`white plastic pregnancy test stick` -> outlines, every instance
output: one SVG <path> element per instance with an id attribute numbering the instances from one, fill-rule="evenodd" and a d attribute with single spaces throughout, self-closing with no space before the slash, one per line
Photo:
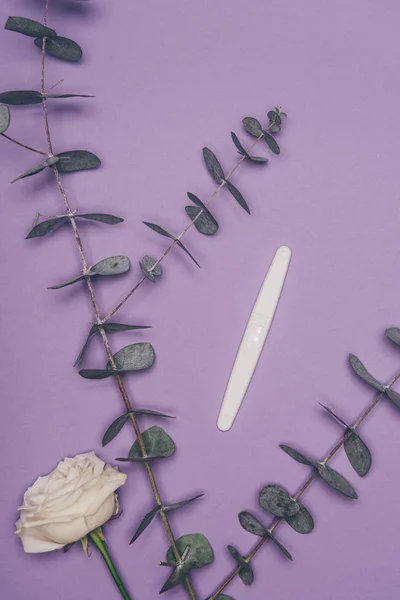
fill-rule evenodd
<path id="1" fill-rule="evenodd" d="M 258 295 L 246 327 L 232 370 L 220 411 L 217 423 L 218 428 L 222 431 L 228 431 L 232 426 L 241 405 L 257 364 L 273 319 L 281 293 L 288 269 L 291 257 L 291 249 L 286 246 L 280 246 L 276 252 Z"/>

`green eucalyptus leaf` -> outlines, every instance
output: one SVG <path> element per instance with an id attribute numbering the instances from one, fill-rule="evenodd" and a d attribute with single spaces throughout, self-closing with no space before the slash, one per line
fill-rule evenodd
<path id="1" fill-rule="evenodd" d="M 98 168 L 101 164 L 100 159 L 94 154 L 88 151 L 82 150 L 75 150 L 73 151 L 68 151 L 57 154 L 59 161 L 57 168 L 60 173 L 66 173 L 84 170 L 89 170 Z"/>
<path id="2" fill-rule="evenodd" d="M 255 137 L 260 137 L 263 133 L 263 131 L 261 125 L 257 119 L 250 117 L 245 117 L 242 121 L 247 132 L 251 135 Z"/>
<path id="3" fill-rule="evenodd" d="M 88 213 L 86 214 L 79 214 L 74 217 L 77 218 L 83 218 L 83 219 L 95 221 L 111 225 L 118 224 L 124 221 L 124 219 L 113 215 L 101 213 Z"/>
<path id="4" fill-rule="evenodd" d="M 293 558 L 291 554 L 287 549 L 277 538 L 269 529 L 267 532 L 267 536 L 275 545 L 284 555 L 287 558 L 293 562 Z"/>
<path id="5" fill-rule="evenodd" d="M 268 118 L 270 122 L 274 124 L 281 125 L 281 118 L 278 112 L 272 110 L 267 113 Z"/>
<path id="6" fill-rule="evenodd" d="M 190 569 L 197 568 L 202 568 L 212 563 L 214 559 L 214 552 L 208 540 L 203 534 L 196 533 L 182 536 L 176 542 L 177 547 L 180 554 L 183 555 L 186 548 L 189 548 L 185 559 L 185 563 Z M 167 554 L 167 562 L 172 565 L 175 562 L 176 558 L 172 547 L 169 547 Z"/>
<path id="7" fill-rule="evenodd" d="M 63 224 L 67 223 L 70 219 L 67 217 L 58 217 L 56 218 L 52 218 L 37 224 L 33 227 L 26 237 L 26 239 L 30 239 L 38 237 L 43 237 L 47 235 L 57 229 Z"/>
<path id="8" fill-rule="evenodd" d="M 153 459 L 156 458 L 167 458 L 174 454 L 176 450 L 175 444 L 170 436 L 161 428 L 157 426 L 153 426 L 142 433 L 143 442 L 146 450 L 147 458 Z M 142 454 L 137 440 L 136 439 L 130 450 L 128 458 L 131 460 L 134 459 L 141 458 Z"/>
<path id="9" fill-rule="evenodd" d="M 217 596 L 216 600 L 232 600 L 234 599 L 230 596 L 228 596 L 224 594 L 221 594 Z"/>
<path id="10" fill-rule="evenodd" d="M 192 220 L 195 227 L 200 233 L 210 236 L 215 234 L 218 231 L 219 227 L 218 223 L 210 213 L 205 211 L 199 207 L 189 205 L 185 207 L 185 210 L 190 219 Z"/>
<path id="11" fill-rule="evenodd" d="M 267 537 L 267 530 L 257 518 L 248 511 L 241 511 L 238 516 L 240 524 L 245 530 L 252 534 L 256 535 L 260 537 Z"/>
<path id="12" fill-rule="evenodd" d="M 217 222 L 211 213 L 208 208 L 194 193 L 188 192 L 187 195 L 190 200 L 198 207 L 203 210 L 203 212 L 208 218 L 208 226 L 210 230 L 213 228 L 218 230 L 219 226 Z M 194 226 L 200 231 L 200 230 L 196 225 L 197 219 Z M 210 232 L 208 235 L 212 235 Z M 205 227 L 202 228 L 205 229 Z"/>
<path id="13" fill-rule="evenodd" d="M 88 275 L 90 276 L 95 275 L 107 276 L 111 276 L 123 274 L 130 270 L 131 264 L 129 258 L 126 256 L 114 256 L 112 257 L 108 257 L 100 261 L 91 267 L 90 267 Z"/>
<path id="14" fill-rule="evenodd" d="M 142 221 L 145 225 L 157 233 L 163 236 L 171 239 L 175 241 L 178 246 L 187 254 L 198 267 L 200 267 L 199 263 L 196 261 L 192 255 L 179 239 L 161 227 L 153 223 Z"/>
<path id="15" fill-rule="evenodd" d="M 246 585 L 251 585 L 254 580 L 254 574 L 252 568 L 249 563 L 245 560 L 234 546 L 228 544 L 227 548 L 229 552 L 240 568 L 239 575 L 242 581 Z"/>
<path id="16" fill-rule="evenodd" d="M 78 372 L 81 377 L 88 379 L 105 379 L 116 375 L 122 372 L 117 370 L 101 369 L 82 369 Z"/>
<path id="17" fill-rule="evenodd" d="M 167 513 L 172 511 L 183 507 L 203 497 L 204 493 L 195 496 L 191 498 L 175 503 L 166 506 L 166 505 L 163 506 L 163 510 Z"/>
<path id="18" fill-rule="evenodd" d="M 0 104 L 0 134 L 2 134 L 6 132 L 10 124 L 10 111 L 7 105 L 2 104 L 1 106 Z"/>
<path id="19" fill-rule="evenodd" d="M 314 460 L 308 457 L 306 457 L 298 451 L 285 444 L 280 444 L 280 448 L 292 458 L 301 464 L 307 465 L 311 466 L 316 467 L 317 461 Z"/>
<path id="20" fill-rule="evenodd" d="M 56 31 L 50 28 L 45 26 L 39 22 L 26 18 L 22 17 L 10 16 L 7 20 L 5 27 L 6 30 L 17 32 L 30 37 L 46 37 L 56 36 Z"/>
<path id="21" fill-rule="evenodd" d="M 60 94 L 53 94 L 45 93 L 40 96 L 44 99 L 62 99 L 79 97 L 80 98 L 94 98 L 94 96 L 92 95 L 80 94 L 72 94 L 68 93 Z"/>
<path id="22" fill-rule="evenodd" d="M 400 394 L 397 392 L 391 389 L 386 389 L 385 392 L 389 399 L 395 404 L 397 408 L 400 408 Z"/>
<path id="23" fill-rule="evenodd" d="M 298 502 L 290 496 L 290 494 L 281 486 L 273 484 L 264 487 L 259 494 L 259 502 L 262 508 L 267 511 L 278 517 L 283 517 L 295 515 L 300 509 Z"/>
<path id="24" fill-rule="evenodd" d="M 349 357 L 350 364 L 355 373 L 362 379 L 372 387 L 380 392 L 384 392 L 386 387 L 382 384 L 370 374 L 360 360 L 354 354 L 350 354 Z"/>
<path id="25" fill-rule="evenodd" d="M 209 148 L 205 147 L 203 150 L 203 155 L 206 166 L 208 171 L 215 181 L 219 184 L 223 182 L 225 178 L 223 170 L 218 160 L 213 152 Z"/>
<path id="26" fill-rule="evenodd" d="M 74 62 L 79 61 L 82 57 L 82 49 L 76 42 L 68 38 L 58 36 L 54 36 L 45 40 L 45 52 L 54 57 L 63 60 Z M 39 37 L 34 40 L 34 44 L 39 48 L 42 49 L 42 38 Z"/>
<path id="27" fill-rule="evenodd" d="M 152 522 L 157 515 L 159 514 L 162 507 L 160 505 L 156 505 L 153 509 L 146 514 L 139 525 L 135 533 L 129 543 L 130 545 L 137 540 L 139 536 L 143 533 Z"/>
<path id="28" fill-rule="evenodd" d="M 24 178 L 29 177 L 38 173 L 42 171 L 47 167 L 50 167 L 57 163 L 58 163 L 58 157 L 54 156 L 50 156 L 34 167 L 28 170 L 24 173 L 13 180 L 10 182 L 13 183 Z"/>
<path id="29" fill-rule="evenodd" d="M 280 149 L 278 144 L 273 136 L 271 135 L 266 131 L 264 131 L 263 134 L 264 139 L 270 149 L 274 154 L 279 155 L 280 153 Z"/>
<path id="30" fill-rule="evenodd" d="M 162 268 L 160 264 L 156 264 L 156 260 L 146 254 L 139 262 L 139 266 L 144 276 L 152 282 L 155 282 L 156 279 L 162 275 Z"/>
<path id="31" fill-rule="evenodd" d="M 357 499 L 358 497 L 357 493 L 351 485 L 343 476 L 333 469 L 327 465 L 321 463 L 317 463 L 317 471 L 323 482 L 333 489 L 346 496 L 353 499 Z"/>
<path id="32" fill-rule="evenodd" d="M 349 427 L 347 423 L 336 414 L 332 409 L 325 405 L 320 402 L 319 401 L 320 406 L 321 406 L 337 421 L 347 428 Z"/>
<path id="33" fill-rule="evenodd" d="M 162 594 L 167 591 L 174 588 L 182 583 L 189 572 L 190 568 L 184 563 L 179 563 L 174 569 L 161 589 L 159 593 Z"/>
<path id="34" fill-rule="evenodd" d="M 251 162 L 261 164 L 266 164 L 268 161 L 265 157 L 251 156 L 243 146 L 237 136 L 234 132 L 231 132 L 231 135 L 233 142 L 237 149 L 239 154 L 240 154 L 245 157 L 245 158 Z"/>
<path id="35" fill-rule="evenodd" d="M 300 503 L 298 503 L 300 507 L 299 512 L 294 515 L 285 518 L 286 522 L 298 533 L 304 534 L 308 533 L 312 531 L 314 527 L 314 522 L 312 517 L 308 510 Z"/>
<path id="36" fill-rule="evenodd" d="M 135 371 L 147 369 L 151 367 L 154 361 L 155 357 L 153 346 L 148 342 L 138 342 L 140 343 L 131 344 L 124 347 L 115 354 L 113 356 L 117 371 Z M 111 369 L 109 362 L 107 365 L 107 369 Z"/>
<path id="37" fill-rule="evenodd" d="M 16 91 L 11 91 L 0 93 L 0 102 L 9 105 L 21 105 L 42 104 L 42 96 L 40 92 L 31 90 L 14 90 Z"/>
<path id="38" fill-rule="evenodd" d="M 281 126 L 274 123 L 270 127 L 270 131 L 274 133 L 279 133 L 281 129 Z"/>
<path id="39" fill-rule="evenodd" d="M 358 434 L 349 427 L 345 432 L 345 436 L 349 435 L 344 442 L 344 449 L 350 463 L 356 472 L 363 478 L 370 470 L 372 461 L 371 454 L 367 446 Z"/>
<path id="40" fill-rule="evenodd" d="M 249 214 L 250 214 L 250 210 L 247 204 L 242 195 L 236 187 L 228 180 L 227 181 L 226 179 L 225 184 L 228 190 L 232 195 L 241 207 Z"/>
<path id="41" fill-rule="evenodd" d="M 110 426 L 107 429 L 103 437 L 102 442 L 102 446 L 104 447 L 116 437 L 122 429 L 130 417 L 133 411 L 128 411 L 130 412 L 125 413 L 112 422 Z"/>
<path id="42" fill-rule="evenodd" d="M 386 329 L 385 333 L 388 338 L 393 342 L 398 345 L 400 345 L 400 329 L 398 328 L 393 328 L 395 327 Z"/>
<path id="43" fill-rule="evenodd" d="M 150 409 L 136 409 L 133 411 L 136 415 L 140 415 L 153 416 L 163 418 L 174 419 L 177 417 L 169 415 L 168 415 L 158 411 Z"/>
<path id="44" fill-rule="evenodd" d="M 63 283 L 54 285 L 53 286 L 49 286 L 47 289 L 53 289 L 55 290 L 63 288 L 85 279 L 85 276 L 82 275 L 67 281 Z"/>

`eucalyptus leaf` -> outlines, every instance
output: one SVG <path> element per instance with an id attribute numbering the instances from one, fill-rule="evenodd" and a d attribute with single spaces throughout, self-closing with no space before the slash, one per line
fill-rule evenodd
<path id="1" fill-rule="evenodd" d="M 163 510 L 167 513 L 172 511 L 183 507 L 203 497 L 204 493 L 195 496 L 191 498 L 175 503 L 171 504 L 172 505 L 163 506 Z"/>
<path id="2" fill-rule="evenodd" d="M 240 578 L 245 585 L 251 585 L 254 580 L 254 574 L 252 568 L 248 562 L 243 558 L 235 547 L 231 545 L 228 545 L 227 548 L 229 552 L 240 568 L 239 575 Z"/>
<path id="3" fill-rule="evenodd" d="M 162 268 L 160 264 L 156 264 L 156 260 L 149 256 L 147 255 L 142 257 L 141 261 L 139 261 L 139 265 L 143 275 L 152 282 L 155 282 L 156 279 L 162 275 Z"/>
<path id="4" fill-rule="evenodd" d="M 89 269 L 89 276 L 96 275 L 107 276 L 111 276 L 123 274 L 130 270 L 131 264 L 129 258 L 126 256 L 114 256 L 103 259 L 94 265 Z"/>
<path id="5" fill-rule="evenodd" d="M 291 554 L 287 549 L 277 538 L 272 532 L 268 530 L 267 532 L 267 536 L 276 546 L 284 555 L 287 558 L 293 562 L 293 558 Z"/>
<path id="6" fill-rule="evenodd" d="M 155 357 L 153 346 L 148 342 L 138 342 L 140 343 L 131 344 L 124 347 L 116 353 L 115 353 L 113 357 L 117 371 L 135 371 L 147 369 L 151 367 L 154 361 Z M 107 369 L 111 369 L 109 362 L 107 365 Z"/>
<path id="7" fill-rule="evenodd" d="M 66 173 L 84 170 L 89 170 L 98 168 L 101 164 L 100 159 L 94 154 L 88 151 L 82 150 L 75 150 L 73 151 L 68 151 L 57 154 L 59 161 L 57 168 L 60 173 Z"/>
<path id="8" fill-rule="evenodd" d="M 39 22 L 26 18 L 22 17 L 10 16 L 7 20 L 5 27 L 6 30 L 17 32 L 30 37 L 47 37 L 56 36 L 56 31 L 50 28 L 45 26 Z"/>
<path id="9" fill-rule="evenodd" d="M 320 402 L 319 401 L 320 406 L 324 408 L 331 416 L 345 427 L 347 428 L 349 427 L 347 423 L 336 414 L 332 409 L 325 405 Z"/>
<path id="10" fill-rule="evenodd" d="M 386 336 L 393 342 L 398 345 L 400 345 L 400 329 L 398 328 L 387 328 L 385 332 Z"/>
<path id="11" fill-rule="evenodd" d="M 58 59 L 74 62 L 79 61 L 82 57 L 82 49 L 76 42 L 68 38 L 58 36 L 54 36 L 46 39 L 44 48 L 46 53 Z M 34 40 L 34 44 L 39 48 L 42 49 L 42 38 L 39 37 Z"/>
<path id="12" fill-rule="evenodd" d="M 190 568 L 184 563 L 179 563 L 174 569 L 174 570 L 170 575 L 167 580 L 162 587 L 159 593 L 162 594 L 167 591 L 174 588 L 182 583 L 189 572 Z"/>
<path id="13" fill-rule="evenodd" d="M 185 535 L 176 540 L 176 544 L 181 557 L 184 553 L 186 548 L 189 548 L 185 561 L 186 565 L 191 569 L 196 568 L 202 568 L 212 563 L 214 559 L 214 552 L 207 538 L 202 534 L 197 533 Z M 167 562 L 171 565 L 176 559 L 173 548 L 169 547 L 167 554 Z"/>
<path id="14" fill-rule="evenodd" d="M 226 179 L 225 184 L 228 190 L 232 195 L 241 207 L 249 214 L 250 214 L 250 210 L 247 204 L 242 195 L 236 187 L 228 180 L 227 181 Z"/>
<path id="15" fill-rule="evenodd" d="M 69 218 L 65 216 L 66 217 L 60 217 L 49 219 L 35 225 L 28 234 L 25 239 L 30 239 L 38 237 L 43 237 L 47 235 L 55 230 L 63 224 L 67 223 L 69 220 Z"/>
<path id="16" fill-rule="evenodd" d="M 251 135 L 255 137 L 260 137 L 263 133 L 263 131 L 261 125 L 257 119 L 250 117 L 245 117 L 242 121 L 247 132 Z"/>
<path id="17" fill-rule="evenodd" d="M 143 442 L 146 450 L 147 458 L 153 459 L 158 458 L 167 458 L 174 454 L 176 450 L 175 444 L 170 436 L 161 428 L 157 426 L 153 426 L 142 433 Z M 142 454 L 137 439 L 132 446 L 129 453 L 128 458 L 131 459 L 141 458 Z"/>
<path id="18" fill-rule="evenodd" d="M 279 125 L 281 125 L 281 118 L 278 112 L 272 110 L 267 113 L 268 118 L 270 122 Z"/>
<path id="19" fill-rule="evenodd" d="M 199 207 L 189 205 L 185 207 L 185 210 L 190 219 L 192 220 L 195 227 L 202 234 L 210 236 L 215 234 L 218 231 L 219 227 L 218 223 L 210 213 L 205 211 Z"/>
<path id="20" fill-rule="evenodd" d="M 349 435 L 344 442 L 344 449 L 350 463 L 356 472 L 363 478 L 370 470 L 372 461 L 371 454 L 367 446 L 357 433 L 349 427 L 345 432 L 345 436 Z"/>
<path id="21" fill-rule="evenodd" d="M 230 596 L 228 596 L 224 594 L 221 594 L 217 596 L 216 600 L 232 600 L 234 599 Z"/>
<path id="22" fill-rule="evenodd" d="M 267 530 L 257 518 L 248 511 L 243 511 L 238 514 L 239 521 L 242 527 L 247 531 L 252 534 L 256 535 L 260 537 L 267 537 Z"/>
<path id="23" fill-rule="evenodd" d="M 10 182 L 13 183 L 19 180 L 36 174 L 42 171 L 47 167 L 51 167 L 59 161 L 57 156 L 50 156 L 34 167 L 28 170 L 24 173 Z"/>
<path id="24" fill-rule="evenodd" d="M 381 392 L 385 392 L 385 386 L 382 384 L 370 374 L 360 360 L 353 354 L 349 355 L 350 364 L 355 373 L 362 379 L 371 386 L 377 390 Z"/>
<path id="25" fill-rule="evenodd" d="M 133 411 L 135 415 L 140 415 L 153 416 L 163 418 L 174 419 L 177 417 L 162 413 L 162 412 L 150 409 L 136 409 Z"/>
<path id="26" fill-rule="evenodd" d="M 215 229 L 215 233 L 218 230 L 219 226 L 217 222 L 211 213 L 208 208 L 194 193 L 188 192 L 187 195 L 190 200 L 198 207 L 203 210 L 203 214 L 208 217 L 208 228 L 211 232 L 207 235 L 213 235 L 212 230 Z M 199 217 L 194 224 L 197 229 L 202 233 L 206 233 L 206 226 L 201 228 L 205 231 L 201 231 L 198 222 L 200 219 Z M 193 220 L 190 214 L 186 207 L 186 211 L 192 220 Z"/>
<path id="27" fill-rule="evenodd" d="M 200 267 L 199 263 L 196 261 L 192 255 L 179 239 L 174 236 L 161 227 L 153 223 L 143 221 L 144 224 L 151 229 L 157 233 L 163 236 L 171 239 L 175 241 L 178 246 L 189 256 L 198 267 Z"/>
<path id="28" fill-rule="evenodd" d="M 318 474 L 324 482 L 333 489 L 346 496 L 353 499 L 357 499 L 358 497 L 357 493 L 351 485 L 343 476 L 333 469 L 327 465 L 322 464 L 318 462 L 317 467 Z"/>
<path id="29" fill-rule="evenodd" d="M 85 276 L 83 275 L 77 277 L 60 284 L 52 285 L 54 286 L 49 286 L 47 289 L 57 290 L 68 286 L 83 280 L 85 279 Z"/>
<path id="30" fill-rule="evenodd" d="M 0 102 L 9 105 L 23 105 L 42 104 L 42 96 L 40 92 L 32 90 L 16 90 L 0 93 Z"/>
<path id="31" fill-rule="evenodd" d="M 10 111 L 8 107 L 9 106 L 2 104 L 4 105 L 0 105 L 0 134 L 2 134 L 6 132 L 10 124 Z"/>
<path id="32" fill-rule="evenodd" d="M 223 170 L 218 160 L 213 152 L 209 148 L 205 147 L 203 150 L 203 155 L 206 166 L 208 171 L 215 181 L 219 184 L 223 182 L 225 178 Z"/>
<path id="33" fill-rule="evenodd" d="M 146 529 L 151 523 L 160 511 L 162 507 L 160 505 L 156 505 L 153 509 L 146 514 L 139 525 L 135 533 L 129 543 L 130 545 L 138 539 L 138 538 Z"/>
<path id="34" fill-rule="evenodd" d="M 287 491 L 281 486 L 273 484 L 264 487 L 259 494 L 259 502 L 262 508 L 267 511 L 278 517 L 285 517 L 294 515 L 298 513 L 300 509 L 298 502 L 292 498 Z"/>
<path id="35" fill-rule="evenodd" d="M 99 222 L 112 225 L 122 223 L 124 219 L 113 215 L 101 213 L 89 213 L 85 214 L 79 214 L 74 217 L 77 218 L 81 218 L 85 219 Z"/>
<path id="36" fill-rule="evenodd" d="M 237 149 L 239 154 L 240 154 L 245 157 L 245 158 L 251 162 L 261 164 L 265 164 L 268 162 L 267 158 L 263 157 L 255 156 L 250 155 L 246 149 L 244 148 L 236 134 L 233 132 L 231 132 L 231 135 L 233 142 Z"/>
<path id="37" fill-rule="evenodd" d="M 300 507 L 299 512 L 294 515 L 285 518 L 286 522 L 298 533 L 304 534 L 308 533 L 312 531 L 314 527 L 314 522 L 312 517 L 308 510 L 300 503 L 298 503 Z"/>
<path id="38" fill-rule="evenodd" d="M 82 377 L 86 379 L 105 379 L 116 375 L 121 372 L 117 370 L 101 369 L 82 369 L 77 373 Z"/>
<path id="39" fill-rule="evenodd" d="M 280 153 L 280 149 L 278 144 L 273 136 L 266 131 L 264 131 L 263 134 L 264 139 L 270 149 L 274 154 L 279 155 Z"/>
<path id="40" fill-rule="evenodd" d="M 80 98 L 94 98 L 94 96 L 92 95 L 80 94 L 72 94 L 68 93 L 60 94 L 55 94 L 43 93 L 45 94 L 41 94 L 42 99 L 63 99 L 79 97 Z"/>
<path id="41" fill-rule="evenodd" d="M 103 437 L 102 442 L 102 446 L 104 447 L 116 437 L 122 429 L 130 417 L 133 411 L 128 411 L 130 412 L 125 413 L 117 418 L 117 419 L 113 421 L 106 431 Z"/>
<path id="42" fill-rule="evenodd" d="M 301 464 L 307 465 L 311 466 L 316 467 L 317 462 L 314 460 L 308 457 L 306 457 L 298 451 L 294 449 L 287 445 L 282 444 L 281 443 L 280 448 L 292 458 Z"/>
<path id="43" fill-rule="evenodd" d="M 389 399 L 395 404 L 397 408 L 400 408 L 400 394 L 395 391 L 391 389 L 386 389 L 385 392 Z"/>

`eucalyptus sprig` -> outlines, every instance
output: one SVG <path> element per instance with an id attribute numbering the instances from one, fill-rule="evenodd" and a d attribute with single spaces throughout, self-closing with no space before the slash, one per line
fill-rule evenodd
<path id="1" fill-rule="evenodd" d="M 110 443 L 128 422 L 132 425 L 136 438 L 126 456 L 116 459 L 126 463 L 139 463 L 146 470 L 155 504 L 137 524 L 130 542 L 135 542 L 157 516 L 162 520 L 170 545 L 165 562 L 159 563 L 172 569 L 160 592 L 183 584 L 192 600 L 198 599 L 189 576 L 191 571 L 209 565 L 215 556 L 207 539 L 200 533 L 191 534 L 175 539 L 168 516 L 170 512 L 191 504 L 204 495 L 200 494 L 169 504 L 163 503 L 152 467 L 153 460 L 164 460 L 175 453 L 176 447 L 170 435 L 158 425 L 142 431 L 139 425 L 140 415 L 146 415 L 158 419 L 174 418 L 153 409 L 133 407 L 127 391 L 126 378 L 129 374 L 150 368 L 155 360 L 155 351 L 150 342 L 131 343 L 114 353 L 111 349 L 108 334 L 144 329 L 150 326 L 110 322 L 111 318 L 144 281 L 156 282 L 163 272 L 161 263 L 175 246 L 184 252 L 196 265 L 200 265 L 181 239 L 193 225 L 203 235 L 211 236 L 217 233 L 220 227 L 208 206 L 222 189 L 226 188 L 241 208 L 250 214 L 250 208 L 242 194 L 230 179 L 244 160 L 256 165 L 266 165 L 267 158 L 252 156 L 251 149 L 263 138 L 273 153 L 280 154 L 279 146 L 271 133 L 279 133 L 284 114 L 278 107 L 268 113 L 267 125 L 263 129 L 255 118 L 246 117 L 243 122 L 248 132 L 254 135 L 247 125 L 249 120 L 260 125 L 255 140 L 247 150 L 235 133 L 231 134 L 233 142 L 241 158 L 226 175 L 214 152 L 207 148 L 202 149 L 207 170 L 218 185 L 206 203 L 189 191 L 187 195 L 192 204 L 184 207 L 190 220 L 182 232 L 176 236 L 156 223 L 144 222 L 153 232 L 173 240 L 158 260 L 147 254 L 138 261 L 143 277 L 106 316 L 102 317 L 95 290 L 95 282 L 99 277 L 124 276 L 131 268 L 131 260 L 126 256 L 113 256 L 104 258 L 92 265 L 88 264 L 78 227 L 79 219 L 110 225 L 118 225 L 124 219 L 108 213 L 80 213 L 77 209 L 72 210 L 61 174 L 100 168 L 101 159 L 89 150 L 83 149 L 54 152 L 48 113 L 48 103 L 62 99 L 93 98 L 86 94 L 69 93 L 55 94 L 45 87 L 45 58 L 47 54 L 59 60 L 78 62 L 83 54 L 81 46 L 73 40 L 63 36 L 48 26 L 49 0 L 44 0 L 43 22 L 14 16 L 8 18 L 5 29 L 33 38 L 33 46 L 40 49 L 40 90 L 14 90 L 0 92 L 0 134 L 9 141 L 42 157 L 39 163 L 27 165 L 14 182 L 36 175 L 48 168 L 52 170 L 65 208 L 65 214 L 46 216 L 37 213 L 26 239 L 47 238 L 64 225 L 71 226 L 76 241 L 82 268 L 65 282 L 52 285 L 49 289 L 56 290 L 77 283 L 87 285 L 94 312 L 94 319 L 83 346 L 75 362 L 75 366 L 81 362 L 93 336 L 100 335 L 108 361 L 102 368 L 80 369 L 79 374 L 86 379 L 115 379 L 126 411 L 110 425 L 103 436 L 103 445 Z M 38 150 L 8 135 L 12 120 L 10 106 L 28 106 L 34 104 L 41 105 L 48 151 Z M 269 536 L 287 556 L 289 554 L 269 531 Z"/>

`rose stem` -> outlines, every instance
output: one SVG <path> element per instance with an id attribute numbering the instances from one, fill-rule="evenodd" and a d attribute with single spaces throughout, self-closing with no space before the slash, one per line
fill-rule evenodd
<path id="1" fill-rule="evenodd" d="M 356 430 L 377 405 L 384 395 L 384 393 L 379 393 L 372 402 L 357 420 L 352 429 Z M 240 568 L 237 568 L 228 576 L 213 595 L 208 598 L 208 600 L 215 600 L 218 596 L 233 580 L 240 573 Z M 334 456 L 351 434 L 351 430 L 335 445 L 322 462 L 325 464 Z M 301 497 L 317 476 L 316 470 L 312 472 L 312 473 L 299 490 L 294 497 L 296 500 Z M 245 560 L 249 563 L 262 547 L 268 540 L 268 538 L 262 538 L 254 547 Z M 277 517 L 269 530 L 274 531 L 283 520 L 283 519 Z M 398 379 L 400 379 L 400 373 L 398 373 L 390 382 L 386 388 L 391 388 Z"/>
<path id="2" fill-rule="evenodd" d="M 203 214 L 204 210 L 202 208 L 194 219 L 190 220 L 189 222 L 177 237 L 167 248 L 160 258 L 156 262 L 150 270 L 154 270 L 165 258 L 178 242 L 193 225 L 199 217 Z M 107 316 L 102 319 L 102 323 L 107 322 L 125 303 L 147 278 L 143 276 L 138 282 L 125 296 L 112 311 L 107 314 Z M 218 193 L 224 186 L 226 182 L 222 182 L 214 191 L 205 204 L 208 207 Z M 242 155 L 242 157 L 231 170 L 228 174 L 225 179 L 228 180 L 243 162 L 246 157 Z M 250 152 L 257 143 L 262 139 L 263 135 L 260 135 L 250 146 L 247 151 Z M 267 130 L 269 130 L 273 122 L 269 122 Z"/>
<path id="3" fill-rule="evenodd" d="M 99 535 L 96 531 L 93 531 L 88 534 L 90 538 L 96 547 L 99 551 L 105 562 L 124 600 L 131 600 L 131 597 L 127 591 L 115 566 L 105 544 Z"/>
<path id="4" fill-rule="evenodd" d="M 54 164 L 53 169 L 61 196 L 67 211 L 75 237 L 84 271 L 87 271 L 88 265 L 83 246 L 74 215 L 71 208 L 58 170 Z M 168 538 L 177 560 L 181 558 L 169 520 L 164 510 L 162 508 L 160 513 Z M 163 505 L 159 490 L 150 464 L 145 462 L 145 466 L 153 494 L 157 504 Z M 42 99 L 45 132 L 48 146 L 49 154 L 53 156 L 53 150 L 48 115 L 46 98 Z M 101 325 L 100 311 L 95 294 L 91 279 L 87 277 L 86 281 L 96 318 L 96 323 Z M 132 425 L 134 429 L 142 456 L 146 456 L 146 451 L 141 432 L 134 413 L 132 412 L 130 418 Z M 125 406 L 128 411 L 134 411 L 130 401 L 122 379 L 118 373 L 115 377 Z M 115 371 L 116 367 L 113 356 L 105 330 L 99 325 L 99 331 L 111 366 Z M 41 60 L 41 90 L 43 95 L 45 88 L 45 48 L 46 38 L 43 38 Z M 198 600 L 188 575 L 184 581 L 191 600 Z M 44 19 L 44 25 L 47 25 L 48 14 L 49 10 L 49 0 L 45 0 Z"/>

